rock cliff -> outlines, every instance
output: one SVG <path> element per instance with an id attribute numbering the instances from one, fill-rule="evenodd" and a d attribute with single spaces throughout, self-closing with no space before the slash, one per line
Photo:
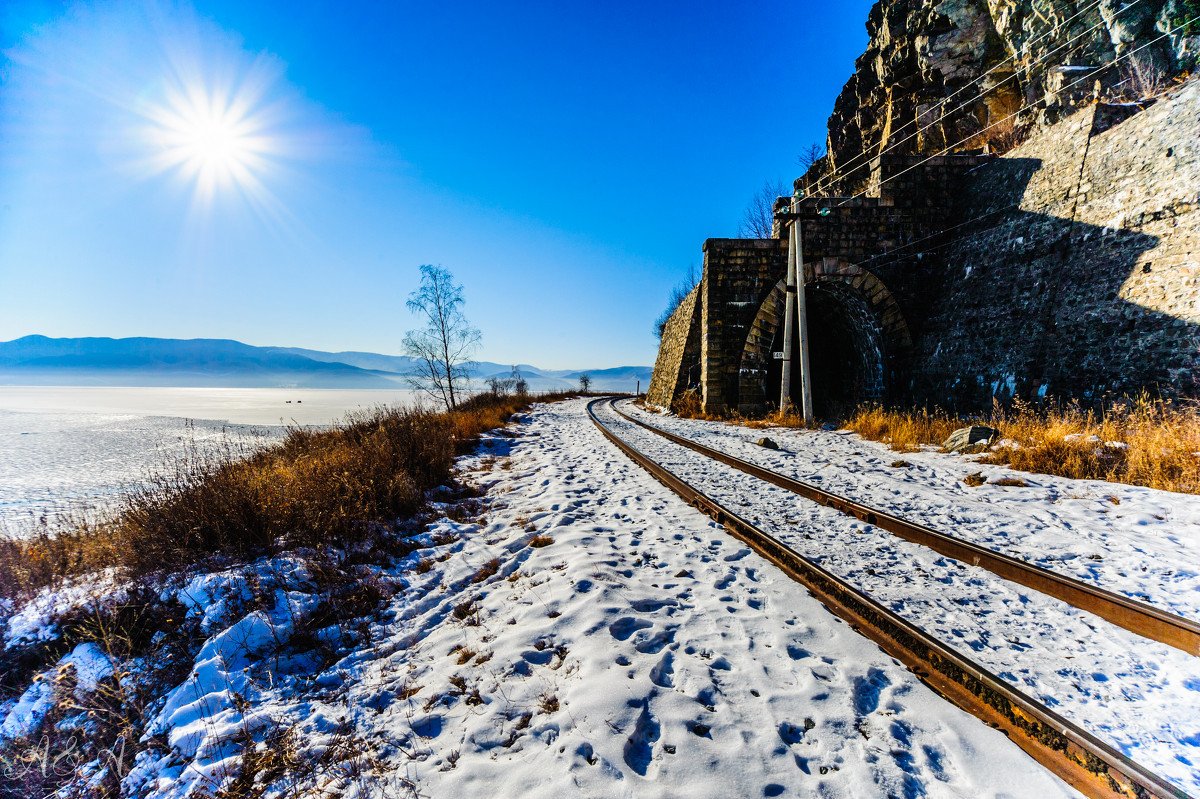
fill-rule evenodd
<path id="1" fill-rule="evenodd" d="M 797 182 L 797 189 L 823 194 L 849 194 L 862 188 L 869 177 L 869 159 L 884 149 L 903 154 L 935 152 L 948 146 L 955 151 L 981 149 L 1004 152 L 1023 139 L 1033 128 L 1055 121 L 1098 90 L 1109 99 L 1142 100 L 1195 66 L 1200 48 L 1200 0 L 881 0 L 872 7 L 867 23 L 870 42 L 836 101 L 828 126 L 827 154 Z"/>

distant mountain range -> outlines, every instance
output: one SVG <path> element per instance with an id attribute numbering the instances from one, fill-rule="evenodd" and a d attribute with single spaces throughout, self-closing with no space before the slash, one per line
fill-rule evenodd
<path id="1" fill-rule="evenodd" d="M 116 386 L 352 388 L 408 388 L 408 376 L 415 372 L 415 361 L 408 357 L 362 352 L 326 352 L 299 348 L 251 346 L 237 341 L 220 339 L 104 338 L 55 338 L 33 335 L 0 343 L 0 385 L 81 385 Z M 518 367 L 533 391 L 576 387 L 581 373 L 591 374 L 594 389 L 632 391 L 640 379 L 643 391 L 649 384 L 651 367 L 627 366 L 606 369 L 546 370 L 522 363 Z M 492 376 L 509 377 L 511 365 L 478 361 L 471 369 L 472 380 L 480 384 Z"/>

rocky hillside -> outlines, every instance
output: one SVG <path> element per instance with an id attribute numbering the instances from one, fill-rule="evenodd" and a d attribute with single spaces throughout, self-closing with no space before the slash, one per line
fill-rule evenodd
<path id="1" fill-rule="evenodd" d="M 1073 106 L 1092 97 L 1099 80 L 1102 94 L 1115 99 L 1139 100 L 1150 97 L 1196 66 L 1200 45 L 1200 0 L 879 0 L 867 20 L 870 43 L 838 97 L 829 121 L 827 153 L 798 183 L 798 187 L 832 194 L 856 192 L 866 181 L 870 156 L 891 145 L 898 154 L 937 152 L 943 148 L 1008 150 L 1034 127 L 1060 118 Z"/>

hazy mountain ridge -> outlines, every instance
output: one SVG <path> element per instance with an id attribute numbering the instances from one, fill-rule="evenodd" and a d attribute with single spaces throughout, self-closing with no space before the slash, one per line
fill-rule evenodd
<path id="1" fill-rule="evenodd" d="M 409 357 L 354 351 L 333 353 L 302 348 L 254 346 L 227 339 L 100 338 L 60 338 L 32 335 L 0 343 L 0 385 L 69 385 L 350 388 L 404 388 L 417 363 Z M 639 379 L 648 386 L 651 367 L 625 366 L 592 370 L 543 370 L 525 363 L 518 366 L 533 391 L 576 386 L 580 375 L 587 371 L 597 389 L 631 390 Z M 512 366 L 486 361 L 473 364 L 471 377 L 479 382 L 495 376 L 508 378 Z"/>

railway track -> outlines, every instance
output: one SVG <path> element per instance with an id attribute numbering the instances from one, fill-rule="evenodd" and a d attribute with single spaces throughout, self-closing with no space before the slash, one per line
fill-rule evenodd
<path id="1" fill-rule="evenodd" d="M 600 418 L 595 409 L 604 402 L 620 417 L 674 440 L 674 436 L 621 414 L 611 398 L 600 398 L 587 404 L 589 417 L 604 436 L 650 474 L 802 584 L 829 609 L 910 669 L 919 679 L 955 705 L 999 729 L 1038 762 L 1087 796 L 1171 799 L 1188 799 L 1189 794 L 1144 768 L 1092 734 L 884 606 L 747 519 L 684 480 L 623 439 Z M 702 445 L 679 442 L 695 450 Z"/>
<path id="2" fill-rule="evenodd" d="M 752 476 L 878 527 L 906 540 L 926 547 L 946 556 L 987 570 L 1005 579 L 1068 603 L 1142 637 L 1161 642 L 1200 658 L 1200 623 L 1010 556 L 868 506 L 851 499 L 786 476 L 657 427 L 625 413 L 613 403 L 612 411 L 626 420 L 669 440 Z"/>

